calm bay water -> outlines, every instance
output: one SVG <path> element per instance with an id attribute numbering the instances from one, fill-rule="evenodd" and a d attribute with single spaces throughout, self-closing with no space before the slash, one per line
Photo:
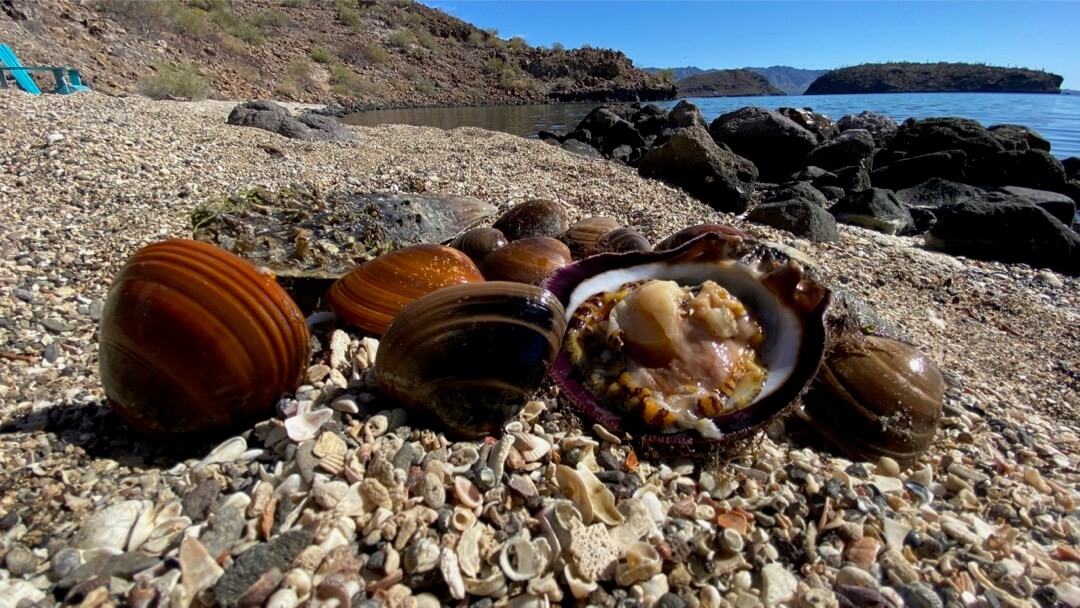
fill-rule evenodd
<path id="1" fill-rule="evenodd" d="M 1080 95 L 976 93 L 905 93 L 897 94 L 689 98 L 699 107 L 707 122 L 726 112 L 747 106 L 756 106 L 774 109 L 781 107 L 809 107 L 836 120 L 844 115 L 869 110 L 892 117 L 899 122 L 911 117 L 920 118 L 950 116 L 972 118 L 987 126 L 1006 123 L 1028 126 L 1050 141 L 1053 155 L 1059 158 L 1080 155 Z M 432 126 L 447 129 L 470 126 L 506 132 L 526 137 L 535 137 L 539 131 L 571 130 L 597 103 L 578 104 L 429 108 L 398 110 L 379 110 L 346 115 L 341 119 L 348 124 L 370 126 L 387 123 Z M 656 103 L 666 109 L 674 106 L 677 100 Z"/>

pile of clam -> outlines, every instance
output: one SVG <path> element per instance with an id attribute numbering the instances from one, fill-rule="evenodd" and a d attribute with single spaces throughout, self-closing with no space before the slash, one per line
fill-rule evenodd
<path id="1" fill-rule="evenodd" d="M 933 362 L 905 344 L 826 322 L 832 292 L 812 277 L 801 254 L 719 225 L 701 225 L 682 230 L 653 247 L 645 237 L 609 218 L 592 217 L 569 226 L 564 208 L 557 203 L 533 199 L 510 209 L 489 227 L 469 229 L 446 244 L 406 246 L 366 262 L 334 283 L 325 298 L 337 319 L 379 340 L 375 370 L 379 393 L 413 411 L 415 424 L 433 426 L 459 438 L 498 436 L 549 376 L 578 412 L 616 434 L 626 433 L 650 445 L 690 445 L 725 442 L 753 432 L 797 404 L 817 375 L 804 417 L 840 448 L 858 456 L 885 454 L 908 463 L 931 443 L 944 388 Z M 135 254 L 112 285 L 101 325 L 101 377 L 113 408 L 136 430 L 171 440 L 224 432 L 272 415 L 279 396 L 296 388 L 310 359 L 311 335 L 300 310 L 270 276 L 234 254 L 201 242 L 176 240 L 151 245 Z"/>

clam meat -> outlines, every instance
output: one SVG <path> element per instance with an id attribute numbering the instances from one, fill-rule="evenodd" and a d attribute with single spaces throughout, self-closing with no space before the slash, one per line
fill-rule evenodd
<path id="1" fill-rule="evenodd" d="M 552 370 L 554 378 L 577 407 L 606 426 L 622 430 L 640 429 L 643 439 L 665 443 L 687 443 L 728 440 L 752 432 L 792 405 L 816 373 L 826 346 L 824 314 L 830 300 L 830 290 L 805 276 L 802 267 L 780 250 L 732 234 L 708 233 L 669 251 L 596 255 L 558 271 L 544 285 L 559 297 L 567 312 L 568 328 L 562 351 Z"/>

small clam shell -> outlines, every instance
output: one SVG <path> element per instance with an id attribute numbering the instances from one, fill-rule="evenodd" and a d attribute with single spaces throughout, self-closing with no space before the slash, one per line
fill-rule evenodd
<path id="1" fill-rule="evenodd" d="M 507 245 L 508 241 L 504 234 L 497 228 L 481 227 L 469 230 L 455 238 L 451 246 L 465 253 L 475 264 L 480 265 L 489 254 Z"/>
<path id="2" fill-rule="evenodd" d="M 524 238 L 536 236 L 545 236 L 557 238 L 564 234 L 568 228 L 568 219 L 565 208 L 559 203 L 545 199 L 531 199 L 517 205 L 506 212 L 492 226 L 502 232 L 510 242 Z"/>
<path id="3" fill-rule="evenodd" d="M 447 462 L 448 469 L 451 473 L 458 474 L 468 471 L 479 459 L 479 453 L 473 445 L 464 444 L 454 449 Z"/>
<path id="4" fill-rule="evenodd" d="M 904 466 L 909 465 L 931 445 L 942 413 L 945 387 L 943 376 L 935 363 L 914 347 L 890 338 L 855 334 L 842 337 L 831 351 L 805 398 L 804 413 L 817 431 L 850 456 L 873 462 L 886 455 Z"/>
<path id="5" fill-rule="evenodd" d="M 468 529 L 462 533 L 456 548 L 456 556 L 462 572 L 468 577 L 473 578 L 477 576 L 480 570 L 481 564 L 481 558 L 479 544 L 480 539 L 483 535 L 486 527 L 482 525 L 477 525 Z"/>
<path id="6" fill-rule="evenodd" d="M 551 453 L 552 445 L 547 441 L 541 437 L 530 433 L 520 432 L 514 432 L 513 436 L 515 440 L 514 446 L 518 449 L 525 462 L 536 462 Z"/>
<path id="7" fill-rule="evenodd" d="M 599 241 L 605 235 L 621 227 L 618 221 L 612 218 L 600 216 L 594 216 L 579 221 L 570 226 L 562 237 L 563 241 L 568 247 L 575 259 L 580 259 L 600 252 Z"/>
<path id="8" fill-rule="evenodd" d="M 567 246 L 554 238 L 541 236 L 524 238 L 513 242 L 487 256 L 480 268 L 487 281 L 509 281 L 537 285 L 557 270 L 572 262 L 571 252 Z"/>
<path id="9" fill-rule="evenodd" d="M 588 525 L 598 520 L 612 526 L 623 523 L 626 519 L 616 508 L 614 496 L 610 490 L 589 470 L 580 466 L 576 469 L 572 469 L 564 465 L 557 465 L 556 470 L 556 480 L 562 493 L 576 504 L 581 511 L 584 523 Z"/>
<path id="10" fill-rule="evenodd" d="M 618 228 L 602 236 L 598 244 L 599 251 L 606 252 L 619 253 L 639 251 L 643 252 L 652 251 L 653 248 L 650 242 L 638 231 L 628 228 Z"/>
<path id="11" fill-rule="evenodd" d="M 385 254 L 366 263 L 334 283 L 327 295 L 329 305 L 339 317 L 349 323 L 374 334 L 382 334 L 398 312 L 413 300 L 446 286 L 483 281 L 483 277 L 470 258 L 460 251 L 447 246 L 426 244 L 404 248 Z"/>
<path id="12" fill-rule="evenodd" d="M 526 581 L 542 574 L 547 565 L 546 560 L 533 544 L 521 536 L 514 536 L 504 542 L 499 552 L 498 558 L 500 567 L 507 578 L 514 581 Z"/>
<path id="13" fill-rule="evenodd" d="M 330 432 L 323 432 L 317 439 L 313 447 L 312 453 L 320 459 L 318 466 L 323 469 L 332 474 L 337 474 L 344 468 L 347 446 L 344 440 L 334 433 Z"/>
<path id="14" fill-rule="evenodd" d="M 459 502 L 464 506 L 468 508 L 475 508 L 483 505 L 483 497 L 480 491 L 472 481 L 464 477 L 459 476 L 454 479 L 453 491 Z"/>
<path id="15" fill-rule="evenodd" d="M 538 287 L 506 282 L 485 282 L 447 287 L 418 299 L 402 310 L 387 330 L 379 345 L 376 377 L 380 391 L 408 408 L 430 414 L 451 432 L 463 437 L 478 437 L 499 433 L 538 389 L 559 349 L 566 324 L 563 308 L 550 293 Z"/>
<path id="16" fill-rule="evenodd" d="M 646 542 L 635 542 L 630 547 L 625 556 L 626 562 L 618 565 L 616 569 L 616 581 L 620 586 L 627 587 L 636 583 L 648 580 L 661 572 L 663 561 L 656 548 Z"/>
<path id="17" fill-rule="evenodd" d="M 737 236 L 746 239 L 751 238 L 746 233 L 730 226 L 710 223 L 705 223 L 684 228 L 674 233 L 659 243 L 656 247 L 656 251 L 664 251 L 677 248 L 687 242 L 708 233 L 713 233 Z"/>

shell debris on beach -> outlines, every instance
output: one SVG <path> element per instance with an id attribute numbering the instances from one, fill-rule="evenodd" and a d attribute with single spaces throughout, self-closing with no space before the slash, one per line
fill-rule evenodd
<path id="1" fill-rule="evenodd" d="M 225 125 L 229 105 L 106 97 L 95 93 L 35 96 L 0 90 L 0 592 L 0 606 L 75 605 L 472 606 L 853 606 L 1005 608 L 1080 606 L 1080 281 L 1052 271 L 959 258 L 924 250 L 918 240 L 841 225 L 839 242 L 813 243 L 715 211 L 684 193 L 619 164 L 579 157 L 541 142 L 472 128 L 352 127 L 353 142 L 294 141 L 264 131 Z M 842 457 L 792 416 L 712 458 L 687 458 L 650 450 L 565 408 L 548 387 L 540 390 L 497 435 L 469 441 L 446 436 L 379 395 L 374 365 L 379 342 L 353 329 L 311 325 L 318 341 L 299 387 L 277 404 L 279 414 L 213 443 L 169 451 L 129 431 L 106 404 L 98 369 L 99 325 L 110 283 L 134 252 L 152 242 L 191 236 L 190 214 L 203 203 L 254 188 L 281 189 L 296 183 L 324 191 L 429 193 L 473 197 L 505 210 L 539 197 L 560 203 L 569 222 L 605 216 L 657 243 L 680 228 L 706 222 L 725 224 L 806 254 L 823 283 L 856 294 L 942 368 L 947 388 L 937 436 L 909 467 L 887 456 L 865 462 Z"/>

